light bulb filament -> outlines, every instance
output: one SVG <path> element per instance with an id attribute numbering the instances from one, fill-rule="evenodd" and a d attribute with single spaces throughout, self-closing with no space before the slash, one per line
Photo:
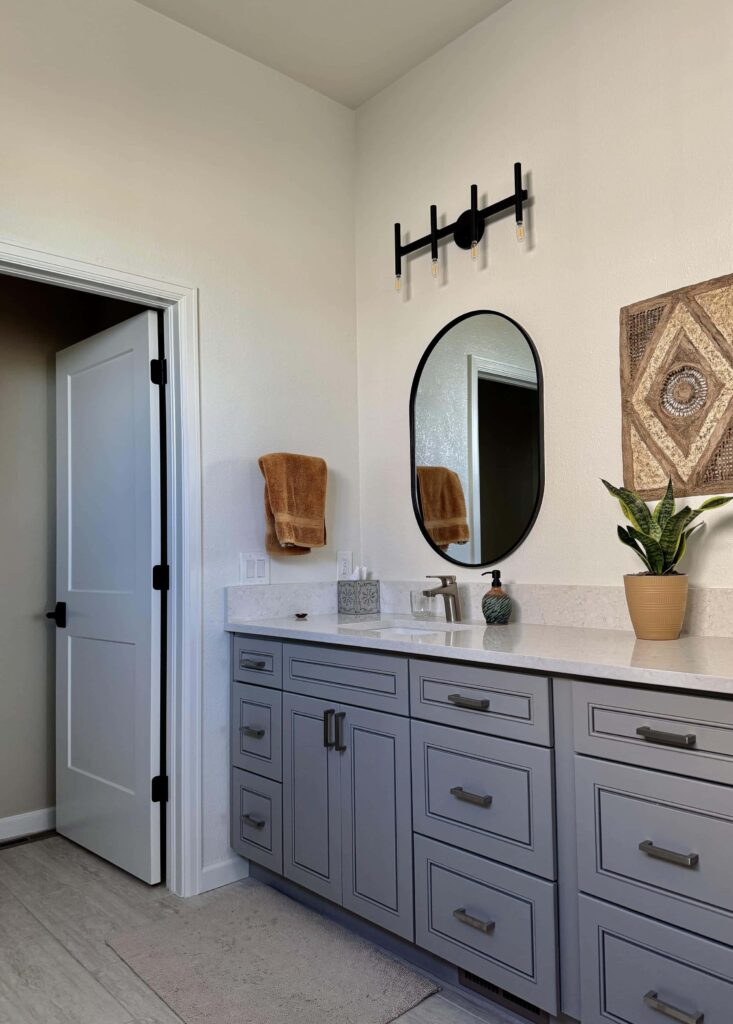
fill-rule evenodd
<path id="1" fill-rule="evenodd" d="M 438 274 L 438 259 L 432 259 L 432 274 L 433 278 L 437 278 Z"/>

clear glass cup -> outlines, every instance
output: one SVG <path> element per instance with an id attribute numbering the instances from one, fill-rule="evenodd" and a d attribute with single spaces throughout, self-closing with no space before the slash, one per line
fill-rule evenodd
<path id="1" fill-rule="evenodd" d="M 432 617 L 434 606 L 434 598 L 424 594 L 423 590 L 414 589 L 410 591 L 410 603 L 412 615 L 417 619 L 426 619 Z"/>

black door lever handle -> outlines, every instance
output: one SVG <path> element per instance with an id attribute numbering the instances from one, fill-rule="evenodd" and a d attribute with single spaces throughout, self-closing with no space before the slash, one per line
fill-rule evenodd
<path id="1" fill-rule="evenodd" d="M 67 622 L 67 607 L 65 602 L 57 602 L 54 611 L 45 613 L 47 618 L 55 621 L 56 627 L 61 629 L 66 628 Z"/>

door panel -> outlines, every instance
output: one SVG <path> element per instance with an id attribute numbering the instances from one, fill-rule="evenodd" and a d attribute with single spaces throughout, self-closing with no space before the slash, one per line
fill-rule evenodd
<path id="1" fill-rule="evenodd" d="M 283 871 L 286 877 L 337 903 L 341 903 L 341 837 L 340 762 L 332 747 L 327 747 L 324 742 L 324 716 L 328 711 L 337 712 L 340 705 L 284 692 L 283 697 Z"/>
<path id="2" fill-rule="evenodd" d="M 395 715 L 354 708 L 344 708 L 345 751 L 333 753 L 341 761 L 341 799 L 343 819 L 343 904 L 346 908 L 411 941 L 413 937 L 412 887 L 412 844 L 410 770 L 410 732 L 408 720 Z"/>
<path id="3" fill-rule="evenodd" d="M 160 558 L 160 486 L 158 394 L 150 379 L 150 360 L 158 355 L 157 314 L 148 311 L 58 353 L 56 372 L 57 428 L 57 599 L 67 603 L 67 628 L 56 630 L 57 696 L 57 831 L 150 884 L 161 881 L 160 808 L 151 801 L 151 781 L 160 763 L 160 598 L 152 589 L 152 567 Z"/>

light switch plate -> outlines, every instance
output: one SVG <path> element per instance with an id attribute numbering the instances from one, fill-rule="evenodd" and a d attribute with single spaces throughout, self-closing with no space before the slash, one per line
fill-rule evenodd
<path id="1" fill-rule="evenodd" d="M 337 580 L 344 580 L 349 579 L 353 571 L 353 551 L 339 551 L 337 557 Z"/>
<path id="2" fill-rule="evenodd" d="M 240 585 L 247 585 L 270 584 L 270 556 L 263 552 L 256 552 L 254 553 L 240 553 Z"/>

